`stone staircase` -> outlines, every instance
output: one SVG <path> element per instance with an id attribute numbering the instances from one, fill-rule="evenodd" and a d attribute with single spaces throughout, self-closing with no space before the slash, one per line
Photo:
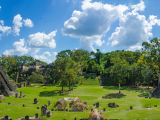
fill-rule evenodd
<path id="1" fill-rule="evenodd" d="M 18 94 L 17 87 L 12 79 L 11 81 L 10 78 L 6 72 L 1 64 L 0 65 L 0 83 L 3 85 L 0 85 L 4 87 L 0 88 L 3 90 L 3 93 L 0 93 L 1 94 L 5 93 L 3 94 L 7 96 L 12 96 L 16 94 L 17 92 Z"/>

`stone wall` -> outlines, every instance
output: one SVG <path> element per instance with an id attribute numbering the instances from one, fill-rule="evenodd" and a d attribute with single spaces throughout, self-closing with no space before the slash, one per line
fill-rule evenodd
<path id="1" fill-rule="evenodd" d="M 18 84 L 17 85 L 18 88 L 26 87 L 27 86 L 31 86 L 31 83 L 29 82 L 24 81 L 26 82 L 21 82 Z"/>

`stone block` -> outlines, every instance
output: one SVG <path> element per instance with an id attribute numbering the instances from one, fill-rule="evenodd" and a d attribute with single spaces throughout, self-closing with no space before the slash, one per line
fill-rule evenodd
<path id="1" fill-rule="evenodd" d="M 3 96 L 5 95 L 0 95 L 0 99 L 2 100 L 6 100 L 7 99 Z"/>

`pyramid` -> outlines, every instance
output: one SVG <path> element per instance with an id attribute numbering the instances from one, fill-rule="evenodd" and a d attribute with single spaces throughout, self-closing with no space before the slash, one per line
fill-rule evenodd
<path id="1" fill-rule="evenodd" d="M 18 93 L 17 89 L 17 85 L 13 82 L 15 81 L 10 79 L 10 78 L 1 64 L 0 62 L 0 96 L 2 94 L 6 96 L 12 96 L 16 94 L 17 93 Z"/>
<path id="2" fill-rule="evenodd" d="M 160 83 L 154 91 L 153 90 L 152 97 L 160 98 Z"/>

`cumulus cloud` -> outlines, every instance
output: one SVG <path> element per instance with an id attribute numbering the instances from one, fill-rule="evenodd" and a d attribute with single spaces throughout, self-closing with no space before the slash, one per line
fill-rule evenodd
<path id="1" fill-rule="evenodd" d="M 120 27 L 117 27 L 108 40 L 111 41 L 112 41 L 112 46 L 117 47 L 121 46 L 125 47 L 129 47 L 128 51 L 129 50 L 134 50 L 143 48 L 142 47 L 142 45 L 141 45 L 144 41 L 149 42 L 148 38 L 153 36 L 152 31 L 152 26 L 158 24 L 156 25 L 160 25 L 160 19 L 157 19 L 157 16 L 151 15 L 149 17 L 147 21 L 146 18 L 144 15 L 141 15 L 136 11 L 140 10 L 142 10 L 141 11 L 145 9 L 145 6 L 143 1 L 140 2 L 140 3 L 136 5 L 132 5 L 131 8 L 135 8 L 132 11 L 125 14 L 119 18 L 120 24 L 119 22 Z"/>
<path id="2" fill-rule="evenodd" d="M 82 11 L 80 11 L 74 10 L 70 19 L 64 22 L 64 29 L 62 29 L 62 33 L 65 35 L 67 35 L 76 38 L 80 38 L 82 48 L 86 49 L 90 51 L 94 50 L 92 46 L 94 44 L 98 45 L 96 46 L 100 46 L 104 43 L 106 42 L 102 41 L 101 40 L 102 36 L 108 31 L 109 31 L 111 24 L 115 22 L 118 18 L 119 17 L 123 15 L 123 11 L 124 13 L 128 8 L 127 6 L 123 5 L 114 6 L 109 4 L 104 4 L 100 2 L 97 2 L 91 3 L 91 0 L 84 0 L 81 7 L 82 9 Z"/>
<path id="3" fill-rule="evenodd" d="M 45 62 L 49 64 L 49 63 L 53 63 L 52 62 L 51 60 L 47 58 L 46 53 L 48 56 L 48 53 L 51 54 L 48 52 L 46 52 L 44 53 L 42 54 L 44 55 L 41 55 L 37 56 L 39 55 L 34 55 L 34 58 L 37 59 L 38 59 Z"/>
<path id="4" fill-rule="evenodd" d="M 49 57 L 52 55 L 47 51 L 48 52 L 43 53 L 44 56 Z"/>
<path id="5" fill-rule="evenodd" d="M 26 18 L 28 19 L 22 21 L 24 21 L 24 26 L 29 27 L 33 27 L 33 23 L 30 19 Z"/>
<path id="6" fill-rule="evenodd" d="M 17 54 L 31 56 L 36 59 L 38 59 L 45 62 L 49 63 L 53 62 L 51 60 L 46 57 L 50 57 L 51 55 L 48 51 L 43 53 L 43 55 L 36 55 L 40 50 L 40 48 L 28 48 L 25 44 L 25 40 L 24 39 L 20 39 L 20 41 L 18 41 L 14 42 L 13 47 L 13 49 L 4 51 L 3 54 L 6 55 L 13 55 Z"/>
<path id="7" fill-rule="evenodd" d="M 125 51 L 130 51 L 141 50 L 139 49 L 143 48 L 141 44 L 139 43 L 136 44 L 131 46 L 130 47 L 130 48 Z"/>
<path id="8" fill-rule="evenodd" d="M 145 7 L 144 2 L 141 0 L 140 1 L 140 3 L 135 5 L 131 5 L 131 8 L 134 9 L 133 12 L 140 11 L 144 11 Z"/>
<path id="9" fill-rule="evenodd" d="M 55 61 L 57 53 L 55 52 L 53 52 L 53 56 L 53 60 L 48 59 L 48 57 L 51 57 L 52 55 L 47 51 L 42 54 L 44 55 L 35 55 L 43 48 L 49 47 L 51 48 L 55 48 L 56 44 L 55 46 L 55 40 L 53 38 L 56 34 L 56 30 L 51 32 L 47 35 L 43 33 L 42 34 L 40 33 L 37 34 L 37 33 L 29 35 L 29 38 L 26 42 L 24 38 L 19 40 L 19 41 L 14 42 L 13 45 L 13 49 L 7 50 L 2 53 L 5 55 L 13 55 L 17 54 L 31 56 L 35 58 L 35 59 L 39 59 L 48 63 L 51 63 L 54 59 Z M 43 43 L 36 42 L 38 43 L 35 42 L 39 40 L 38 39 L 42 41 L 39 41 Z M 52 45 L 49 44 L 53 43 L 52 44 Z M 40 38 L 43 37 L 42 39 Z M 41 36 L 42 35 L 44 36 Z"/>
<path id="10" fill-rule="evenodd" d="M 56 34 L 57 30 L 56 30 L 54 31 L 53 31 L 47 35 L 45 33 L 41 33 L 39 32 L 34 34 L 30 34 L 29 37 L 29 39 L 27 41 L 27 45 L 32 48 L 55 48 L 56 46 L 55 40 L 52 38 L 57 35 Z"/>
<path id="11" fill-rule="evenodd" d="M 15 35 L 19 36 L 20 28 L 20 26 L 21 28 L 23 24 L 21 15 L 20 14 L 16 14 L 18 15 L 14 16 L 13 22 L 14 26 L 13 27 L 13 31 L 15 34 Z"/>
<path id="12" fill-rule="evenodd" d="M 11 33 L 12 29 L 11 31 L 11 27 L 5 26 L 4 25 L 4 21 L 2 20 L 0 20 L 0 30 L 2 33 L 1 35 L 0 33 L 0 38 L 2 34 L 5 35 L 3 34 L 7 34 L 7 35 Z"/>
<path id="13" fill-rule="evenodd" d="M 13 28 L 14 35 L 19 36 L 20 29 L 22 26 L 24 21 L 24 26 L 29 27 L 33 27 L 33 23 L 30 19 L 26 18 L 28 19 L 23 19 L 23 20 L 22 22 L 22 18 L 20 14 L 16 14 L 18 15 L 14 16 L 13 23 L 14 24 L 12 28 Z"/>
<path id="14" fill-rule="evenodd" d="M 19 40 L 21 41 L 17 41 L 13 43 L 13 49 L 9 50 L 7 50 L 4 52 L 3 53 L 3 54 L 8 55 L 20 54 L 21 55 L 28 55 L 32 56 L 39 52 L 40 49 L 38 47 L 37 49 L 33 48 L 29 48 L 25 45 L 25 41 L 24 38 L 22 39 Z"/>

